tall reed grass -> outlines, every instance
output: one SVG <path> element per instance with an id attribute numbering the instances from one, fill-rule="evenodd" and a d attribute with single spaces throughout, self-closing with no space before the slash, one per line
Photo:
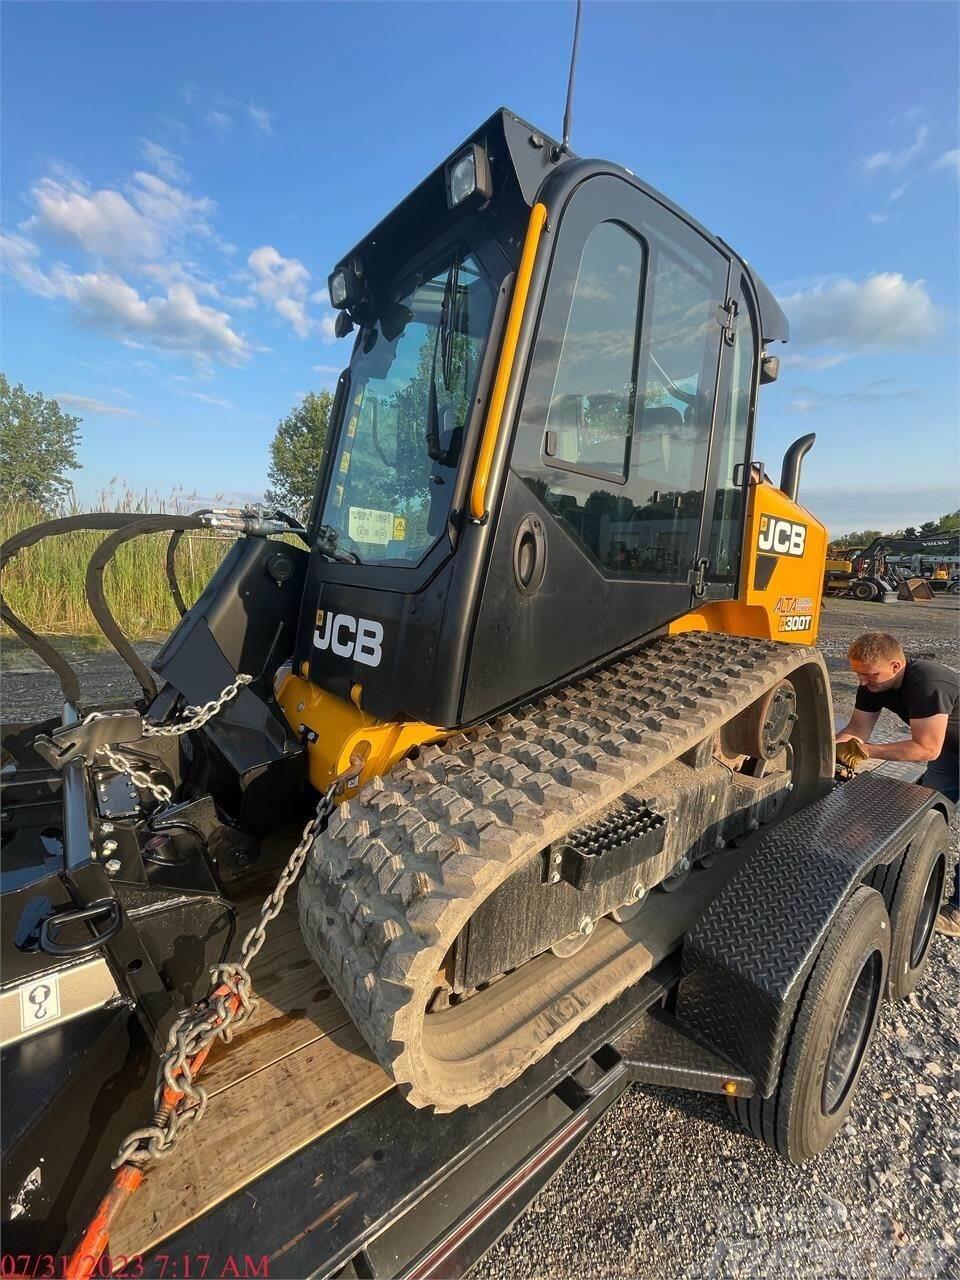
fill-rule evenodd
<path id="1" fill-rule="evenodd" d="M 107 533 L 73 533 L 47 539 L 20 552 L 3 573 L 2 591 L 10 608 L 37 633 L 49 635 L 100 635 L 86 602 L 84 582 L 88 560 Z M 165 568 L 165 553 L 170 534 L 164 533 L 136 538 L 122 546 L 104 574 L 106 598 L 121 627 L 131 639 L 166 634 L 179 619 L 168 587 Z M 203 530 L 184 533 L 176 555 L 177 578 L 186 604 L 193 603 L 232 544 L 233 537 Z M 189 510 L 191 505 L 175 497 L 161 501 L 154 495 L 138 495 L 126 490 L 117 497 L 105 491 L 93 511 L 174 512 Z M 10 501 L 0 506 L 0 541 L 50 515 L 27 502 Z M 73 505 L 58 514 L 81 514 L 79 506 Z"/>

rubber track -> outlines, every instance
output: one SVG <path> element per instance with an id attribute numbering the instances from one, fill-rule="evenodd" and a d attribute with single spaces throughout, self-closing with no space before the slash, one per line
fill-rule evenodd
<path id="1" fill-rule="evenodd" d="M 816 650 L 747 638 L 697 632 L 661 639 L 519 710 L 422 750 L 342 804 L 314 843 L 298 895 L 304 941 L 381 1064 L 391 1073 L 412 1104 L 446 1111 L 477 1102 L 508 1082 L 597 1010 L 592 1008 L 562 1023 L 549 1037 L 507 1057 L 495 1080 L 465 1080 L 455 1087 L 434 1079 L 421 1041 L 425 1005 L 446 952 L 475 908 L 527 858 L 586 820 L 718 728 L 774 684 L 805 664 L 818 664 L 829 688 L 822 658 Z"/>

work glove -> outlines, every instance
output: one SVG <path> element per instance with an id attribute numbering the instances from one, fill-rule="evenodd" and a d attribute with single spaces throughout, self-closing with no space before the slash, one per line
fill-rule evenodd
<path id="1" fill-rule="evenodd" d="M 861 740 L 854 737 L 836 743 L 836 760 L 852 772 L 856 772 L 859 767 L 869 758 Z"/>

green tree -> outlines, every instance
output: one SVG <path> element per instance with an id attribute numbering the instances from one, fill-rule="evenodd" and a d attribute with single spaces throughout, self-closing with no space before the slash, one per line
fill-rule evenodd
<path id="1" fill-rule="evenodd" d="M 45 508 L 55 507 L 71 489 L 65 473 L 81 467 L 75 452 L 79 443 L 79 418 L 64 412 L 57 401 L 40 393 L 28 394 L 21 383 L 12 388 L 5 375 L 0 374 L 0 496 L 5 501 L 12 499 L 27 500 Z"/>
<path id="2" fill-rule="evenodd" d="M 274 503 L 305 519 L 316 488 L 328 439 L 330 413 L 334 398 L 328 390 L 317 393 L 311 392 L 279 422 L 270 445 L 270 462 L 268 470 L 270 485 L 266 495 L 268 502 Z"/>

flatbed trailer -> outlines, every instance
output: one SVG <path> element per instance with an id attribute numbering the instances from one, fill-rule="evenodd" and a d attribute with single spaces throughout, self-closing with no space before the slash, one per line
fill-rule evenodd
<path id="1" fill-rule="evenodd" d="M 940 795 L 910 783 L 911 770 L 889 764 L 848 782 L 776 826 L 758 831 L 694 869 L 679 891 L 655 894 L 625 927 L 649 952 L 647 974 L 514 1082 L 477 1106 L 443 1116 L 410 1107 L 381 1068 L 304 948 L 292 901 L 273 923 L 253 974 L 260 1008 L 231 1045 L 216 1045 L 203 1074 L 209 1098 L 204 1119 L 170 1159 L 157 1165 L 114 1222 L 108 1252 L 97 1272 L 154 1276 L 234 1275 L 395 1277 L 460 1276 L 492 1245 L 576 1149 L 630 1082 L 658 1084 L 724 1095 L 739 1109 L 760 1106 L 771 1085 L 800 994 L 840 903 L 863 880 L 891 895 L 888 872 L 932 808 L 948 818 L 952 808 Z M 90 1137 L 94 1117 L 104 1113 L 119 1076 L 103 1081 L 88 1116 L 80 1114 L 76 1176 L 97 1185 L 105 1164 L 104 1131 Z M 233 901 L 240 935 L 254 921 L 273 877 L 266 871 L 246 882 Z M 88 1011 L 19 1045 L 35 1055 L 43 1037 L 89 1034 Z M 17 1043 L 4 1053 L 5 1085 L 17 1090 Z M 70 767 L 62 778 L 65 831 L 71 839 Z M 710 1008 L 711 1035 L 693 1031 L 699 1009 Z M 140 1101 L 152 1091 L 152 1065 L 138 1074 Z M 791 861 L 790 894 L 784 895 L 776 869 Z M 762 990 L 769 1019 L 749 992 Z M 16 992 L 16 975 L 5 980 L 7 1000 Z M 153 1064 L 146 1042 L 139 1057 Z M 8 1177 L 5 1200 L 17 1194 Z"/>

